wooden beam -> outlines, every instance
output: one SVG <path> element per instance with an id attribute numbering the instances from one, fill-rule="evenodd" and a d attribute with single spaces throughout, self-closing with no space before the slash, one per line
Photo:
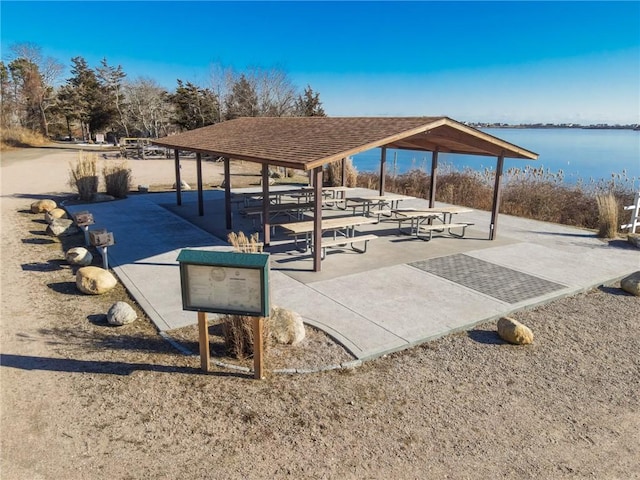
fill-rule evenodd
<path id="1" fill-rule="evenodd" d="M 198 206 L 199 216 L 204 216 L 203 195 L 202 169 L 202 157 L 200 153 L 197 153 L 196 156 L 197 178 L 198 202 Z"/>
<path id="2" fill-rule="evenodd" d="M 496 168 L 493 198 L 493 202 L 491 218 L 489 239 L 493 241 L 496 237 L 498 224 L 499 207 L 500 209 L 501 191 L 502 180 L 504 161 L 504 155 L 500 155 L 498 158 Z"/>
<path id="3" fill-rule="evenodd" d="M 437 149 L 432 153 L 431 174 L 430 187 L 430 191 L 429 208 L 435 208 L 436 194 L 437 175 L 438 169 L 438 156 L 439 150 Z"/>
<path id="4" fill-rule="evenodd" d="M 262 174 L 261 178 L 262 188 L 262 211 L 263 229 L 264 245 L 267 246 L 270 244 L 270 231 L 269 208 L 270 203 L 269 192 L 269 165 L 263 163 L 262 168 Z"/>
<path id="5" fill-rule="evenodd" d="M 322 165 L 313 169 L 314 185 L 314 222 L 313 243 L 314 247 L 313 252 L 313 271 L 317 272 L 321 271 L 321 259 L 322 249 L 321 245 L 322 233 L 322 189 L 323 183 L 322 179 L 323 171 Z"/>
<path id="6" fill-rule="evenodd" d="M 231 188 L 230 165 L 230 160 L 227 156 L 224 159 L 224 174 L 225 196 L 225 208 L 226 230 L 232 230 L 232 217 L 231 194 Z"/>
<path id="7" fill-rule="evenodd" d="M 174 152 L 175 176 L 176 192 L 177 199 L 176 200 L 178 206 L 182 205 L 181 184 L 180 166 L 179 157 L 179 152 L 176 148 Z"/>
<path id="8" fill-rule="evenodd" d="M 382 196 L 384 195 L 385 187 L 386 160 L 387 148 L 382 146 L 381 151 L 380 172 L 379 191 L 379 195 Z"/>
<path id="9" fill-rule="evenodd" d="M 341 163 L 341 184 L 343 187 L 347 185 L 347 160 L 346 158 L 342 158 Z"/>
<path id="10" fill-rule="evenodd" d="M 201 363 L 201 368 L 204 372 L 208 372 L 210 368 L 209 334 L 208 329 L 207 312 L 197 312 L 199 335 L 199 347 Z"/>
<path id="11" fill-rule="evenodd" d="M 263 339 L 264 321 L 263 317 L 253 317 L 253 339 L 254 353 L 253 351 L 254 359 L 254 379 L 264 379 L 264 350 Z"/>

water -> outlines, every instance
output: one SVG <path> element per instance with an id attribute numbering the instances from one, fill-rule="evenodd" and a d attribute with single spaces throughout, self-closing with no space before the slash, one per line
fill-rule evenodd
<path id="1" fill-rule="evenodd" d="M 538 161 L 511 159 L 505 159 L 505 168 L 524 168 L 528 165 L 534 168 L 543 168 L 554 173 L 563 170 L 565 183 L 574 183 L 580 180 L 586 181 L 612 178 L 612 174 L 621 174 L 625 172 L 627 177 L 635 180 L 634 184 L 636 188 L 640 187 L 640 132 L 631 130 L 545 129 L 519 129 L 501 128 L 499 129 L 482 129 L 487 133 L 539 154 Z M 431 152 L 408 151 L 387 149 L 387 166 L 389 174 L 394 172 L 394 154 L 397 154 L 396 173 L 404 173 L 415 168 L 431 171 Z M 490 157 L 439 153 L 439 166 L 446 162 L 458 169 L 471 168 L 475 170 L 495 169 L 496 158 Z M 358 171 L 379 171 L 380 149 L 374 149 L 353 156 L 353 162 Z"/>

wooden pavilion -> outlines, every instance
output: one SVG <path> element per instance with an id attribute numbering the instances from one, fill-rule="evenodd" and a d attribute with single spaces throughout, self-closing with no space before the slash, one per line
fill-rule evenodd
<path id="1" fill-rule="evenodd" d="M 435 201 L 439 152 L 497 157 L 496 171 L 489 239 L 496 238 L 504 158 L 537 160 L 537 154 L 446 117 L 244 117 L 154 140 L 155 144 L 174 149 L 177 203 L 181 204 L 179 151 L 196 152 L 199 214 L 203 215 L 203 198 L 201 156 L 205 154 L 224 158 L 226 229 L 232 229 L 230 158 L 262 164 L 263 214 L 264 245 L 270 245 L 269 202 L 269 165 L 309 171 L 316 199 L 322 199 L 323 165 L 342 160 L 343 180 L 345 176 L 345 158 L 377 147 L 381 148 L 379 195 L 384 194 L 384 184 L 387 148 L 432 152 L 430 196 L 430 207 L 434 207 Z M 313 213 L 315 225 L 313 240 L 315 245 L 321 245 L 322 202 L 316 200 Z M 314 250 L 314 271 L 321 270 L 321 249 Z"/>

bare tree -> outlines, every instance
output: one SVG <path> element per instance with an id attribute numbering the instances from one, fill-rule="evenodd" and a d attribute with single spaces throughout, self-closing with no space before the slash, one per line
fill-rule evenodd
<path id="1" fill-rule="evenodd" d="M 124 88 L 125 98 L 127 106 L 126 114 L 128 123 L 131 131 L 136 131 L 141 136 L 157 138 L 158 137 L 168 135 L 171 123 L 170 119 L 173 113 L 168 93 L 165 89 L 161 87 L 152 79 L 142 77 L 125 84 Z"/>

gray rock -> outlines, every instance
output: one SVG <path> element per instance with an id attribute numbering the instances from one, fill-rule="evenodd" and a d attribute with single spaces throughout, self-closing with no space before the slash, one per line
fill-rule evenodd
<path id="1" fill-rule="evenodd" d="M 640 234 L 634 233 L 629 233 L 628 236 L 628 242 L 632 245 L 637 248 L 640 248 Z"/>
<path id="2" fill-rule="evenodd" d="M 138 185 L 138 191 L 141 193 L 148 193 L 149 191 L 149 185 Z"/>
<path id="3" fill-rule="evenodd" d="M 625 291 L 631 294 L 636 296 L 640 296 L 640 270 L 626 277 L 621 280 L 621 288 Z"/>
<path id="4" fill-rule="evenodd" d="M 300 342 L 304 339 L 306 334 L 301 316 L 295 312 L 274 306 L 271 311 L 269 322 L 269 330 L 270 334 L 275 341 L 280 344 L 290 344 L 294 345 Z"/>
<path id="5" fill-rule="evenodd" d="M 93 193 L 91 197 L 91 202 L 103 202 L 116 200 L 114 196 L 102 193 Z"/>
<path id="6" fill-rule="evenodd" d="M 61 219 L 53 219 L 46 229 L 46 234 L 54 236 L 65 236 L 77 234 L 80 230 L 71 219 L 59 218 Z"/>
<path id="7" fill-rule="evenodd" d="M 93 261 L 93 256 L 86 248 L 82 247 L 74 247 L 65 252 L 65 258 L 67 262 L 73 265 L 79 265 L 86 266 L 90 265 Z"/>
<path id="8" fill-rule="evenodd" d="M 53 209 L 57 208 L 56 202 L 50 199 L 44 199 L 31 203 L 31 213 L 42 213 L 53 210 Z"/>
<path id="9" fill-rule="evenodd" d="M 76 285 L 80 291 L 87 294 L 96 295 L 102 294 L 107 292 L 114 288 L 117 284 L 116 278 L 107 270 L 93 266 L 87 266 L 79 269 L 76 274 Z"/>
<path id="10" fill-rule="evenodd" d="M 52 210 L 44 212 L 44 217 L 45 221 L 49 224 L 51 224 L 54 219 L 58 219 L 62 218 L 64 219 L 68 218 L 67 214 L 65 210 L 60 208 L 56 208 Z"/>
<path id="11" fill-rule="evenodd" d="M 107 320 L 110 325 L 120 326 L 132 323 L 137 319 L 137 315 L 135 311 L 129 304 L 125 302 L 119 301 L 112 305 L 109 310 L 107 314 Z"/>

